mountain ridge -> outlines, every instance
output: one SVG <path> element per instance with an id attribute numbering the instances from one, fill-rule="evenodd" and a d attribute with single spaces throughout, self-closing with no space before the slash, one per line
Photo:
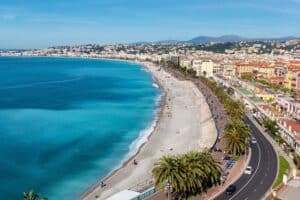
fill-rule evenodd
<path id="1" fill-rule="evenodd" d="M 213 36 L 198 36 L 193 38 L 189 40 L 182 41 L 178 40 L 165 40 L 155 42 L 157 43 L 203 43 L 218 42 L 222 43 L 227 42 L 232 42 L 251 41 L 286 41 L 291 40 L 300 39 L 300 37 L 292 36 L 287 36 L 270 38 L 266 37 L 256 38 L 250 38 L 244 37 L 237 35 L 231 34 L 233 35 L 223 35 L 215 37 Z"/>

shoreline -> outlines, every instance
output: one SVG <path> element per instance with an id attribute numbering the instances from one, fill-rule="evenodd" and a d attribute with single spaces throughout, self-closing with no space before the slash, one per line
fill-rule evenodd
<path id="1" fill-rule="evenodd" d="M 150 139 L 157 128 L 157 126 L 161 119 L 161 115 L 162 115 L 166 105 L 166 99 L 167 91 L 163 86 L 157 79 L 147 68 L 143 63 L 141 63 L 133 61 L 128 61 L 130 63 L 139 65 L 146 70 L 146 72 L 150 74 L 153 80 L 153 83 L 158 85 L 158 87 L 161 91 L 162 93 L 160 96 L 159 103 L 156 109 L 157 109 L 157 114 L 151 124 L 154 124 L 154 127 L 152 131 L 148 134 L 145 142 L 138 146 L 136 152 L 135 152 L 131 155 L 129 154 L 127 158 L 125 154 L 125 158 L 120 162 L 121 164 L 116 167 L 108 174 L 94 185 L 89 188 L 79 196 L 79 199 L 83 199 L 90 194 L 96 189 L 101 186 L 101 182 L 103 181 L 104 182 L 116 173 L 117 173 L 117 171 L 121 169 L 128 164 L 133 161 L 135 157 L 139 154 L 144 145 L 148 144 L 147 143 Z M 102 58 L 99 60 L 106 60 L 117 61 L 128 62 L 126 61 L 128 60 L 114 59 L 108 59 Z M 138 138 L 137 139 L 133 141 L 130 145 L 134 143 Z"/>
<path id="2" fill-rule="evenodd" d="M 119 170 L 134 159 L 134 158 L 140 151 L 143 146 L 148 142 L 155 130 L 161 118 L 162 113 L 164 109 L 165 103 L 166 91 L 160 83 L 156 78 L 147 68 L 144 64 L 131 60 L 127 60 L 108 58 L 97 58 L 79 57 L 57 56 L 0 56 L 1 57 L 16 57 L 27 58 L 52 58 L 71 59 L 94 60 L 99 60 L 116 61 L 123 62 L 136 65 L 142 70 L 143 70 L 151 76 L 152 80 L 152 84 L 156 84 L 161 92 L 158 97 L 154 100 L 158 102 L 158 103 L 155 102 L 154 118 L 150 122 L 148 126 L 138 132 L 146 131 L 151 128 L 151 132 L 145 134 L 147 139 L 135 147 L 134 144 L 134 151 L 130 152 L 130 148 L 128 153 L 124 155 L 124 157 L 109 173 L 86 190 L 79 194 L 77 198 L 82 199 L 86 195 L 87 195 L 95 188 L 99 187 L 102 181 L 106 180 L 112 176 Z M 137 144 L 141 139 L 145 138 L 139 134 L 137 138 L 130 143 L 129 148 L 136 142 Z"/>
<path id="3" fill-rule="evenodd" d="M 164 141 L 167 139 L 166 136 L 162 136 L 159 130 L 162 125 L 166 124 L 169 120 L 168 119 L 166 123 L 166 118 L 162 118 L 168 108 L 167 102 L 167 98 L 169 94 L 170 89 L 162 82 L 167 80 L 161 80 L 153 70 L 153 68 L 151 72 L 150 65 L 154 65 L 152 66 L 156 71 L 160 67 L 150 63 L 135 61 L 129 61 L 129 62 L 140 65 L 145 68 L 147 72 L 151 74 L 155 82 L 163 92 L 163 96 L 160 105 L 160 110 L 157 121 L 155 127 L 148 137 L 146 142 L 139 146 L 138 151 L 127 160 L 117 169 L 112 172 L 107 176 L 80 196 L 80 199 L 105 199 L 117 192 L 123 189 L 133 189 L 131 183 L 135 181 L 128 180 L 128 175 L 131 176 L 126 171 L 133 173 L 137 171 L 138 177 L 143 177 L 142 174 L 146 174 L 149 178 L 149 170 L 145 170 L 141 173 L 137 170 L 132 169 L 131 163 L 134 159 L 147 161 L 148 163 L 147 168 L 150 164 L 152 169 L 154 163 L 153 159 L 157 160 L 157 154 L 165 155 L 167 153 L 162 153 L 156 150 L 155 144 L 153 145 L 153 140 L 158 138 Z M 198 128 L 195 128 L 193 132 L 198 134 L 189 137 L 193 137 L 195 138 L 189 138 L 184 142 L 188 142 L 188 143 L 184 143 L 185 147 L 179 145 L 175 145 L 176 141 L 172 142 L 174 143 L 175 147 L 179 149 L 176 154 L 185 152 L 189 150 L 202 150 L 209 147 L 214 143 L 217 136 L 215 126 L 213 119 L 207 121 L 207 117 L 203 116 L 205 120 L 200 120 L 192 125 L 197 126 Z M 193 83 L 186 81 L 180 81 L 162 69 L 161 69 L 167 78 L 173 79 L 173 81 L 185 88 L 189 88 L 192 90 L 188 92 L 195 94 L 194 95 L 195 101 L 204 101 L 205 106 L 206 110 L 201 114 L 205 115 L 210 115 L 209 117 L 210 119 L 211 114 L 207 104 L 203 96 Z M 210 139 L 206 139 L 207 141 L 201 141 L 203 132 L 198 130 L 199 126 L 195 125 L 197 122 L 201 125 L 200 127 L 205 126 L 209 123 L 209 129 L 213 135 Z M 154 146 L 154 150 L 149 152 L 154 154 L 156 156 L 150 157 L 152 156 L 144 157 L 140 154 L 145 154 L 145 149 L 150 146 Z M 109 194 L 101 194 L 106 191 L 106 186 L 103 190 L 101 187 L 101 183 L 102 181 L 106 183 L 110 181 L 109 186 L 113 185 L 110 189 Z M 127 179 L 129 183 L 128 184 L 124 184 L 119 187 L 114 187 L 114 183 L 119 185 L 119 182 L 124 182 L 124 179 Z M 133 190 L 138 192 L 143 189 L 146 189 L 146 187 L 139 189 L 138 188 L 142 184 L 135 182 L 137 188 Z M 151 175 L 150 180 L 145 179 L 147 186 L 154 184 Z M 188 144 L 194 142 L 194 148 L 186 148 Z M 167 147 L 168 154 L 170 153 L 174 153 L 172 148 Z M 123 177 L 118 181 L 114 180 L 119 176 Z M 158 149 L 163 147 L 166 149 L 167 144 L 163 146 L 159 146 Z M 198 106 L 203 103 L 198 102 Z M 191 108 L 192 107 L 197 105 L 192 104 Z M 140 181 L 137 178 L 136 181 Z"/>
<path id="4" fill-rule="evenodd" d="M 169 108 L 170 96 L 173 91 L 170 89 L 174 83 L 178 84 L 185 89 L 190 90 L 189 93 L 193 93 L 195 102 L 193 103 L 185 105 L 187 106 L 200 108 L 200 104 L 204 104 L 205 112 L 198 110 L 199 114 L 201 112 L 203 116 L 189 126 L 197 126 L 191 131 L 198 134 L 194 135 L 186 135 L 186 137 L 191 137 L 185 141 L 185 145 L 189 145 L 189 143 L 194 143 L 194 148 L 191 150 L 203 150 L 203 145 L 206 148 L 210 148 L 215 141 L 217 136 L 215 126 L 213 119 L 210 119 L 211 115 L 211 112 L 206 101 L 201 93 L 191 81 L 181 81 L 176 78 L 163 69 L 153 63 L 143 62 L 135 60 L 126 60 L 110 58 L 99 58 L 77 57 L 42 56 L 17 56 L 20 57 L 36 57 L 59 58 L 69 58 L 103 60 L 107 60 L 125 62 L 138 65 L 148 73 L 150 74 L 153 80 L 153 84 L 156 84 L 161 91 L 159 103 L 156 107 L 157 112 L 151 124 L 141 131 L 141 132 L 150 128 L 152 129 L 150 133 L 146 133 L 147 136 L 145 141 L 137 145 L 136 149 L 131 154 L 130 150 L 116 167 L 109 173 L 78 196 L 79 199 L 85 199 L 89 200 L 94 199 L 105 199 L 115 193 L 123 189 L 131 189 L 130 184 L 126 184 L 119 188 L 115 189 L 113 184 L 108 183 L 108 186 L 112 185 L 111 190 L 116 190 L 107 195 L 101 195 L 103 192 L 101 188 L 101 183 L 102 181 L 106 183 L 115 176 L 119 176 L 120 180 L 118 181 L 111 181 L 117 184 L 125 179 L 131 179 L 127 176 L 120 176 L 121 170 L 126 171 L 129 167 L 129 171 L 133 172 L 131 162 L 135 159 L 137 159 L 139 163 L 141 159 L 149 160 L 150 158 L 151 163 L 147 165 L 148 171 L 146 167 L 139 175 L 142 177 L 144 173 L 149 176 L 154 162 L 153 159 L 158 159 L 157 154 L 163 154 L 157 150 L 149 151 L 154 154 L 153 158 L 148 156 L 143 155 L 146 148 L 152 145 L 154 149 L 168 146 L 170 143 L 169 139 L 162 135 L 162 131 L 159 130 L 162 125 L 169 124 L 171 120 L 166 119 L 165 115 Z M 208 123 L 213 124 L 209 128 L 208 133 L 210 130 L 213 135 L 211 140 L 207 141 L 203 140 L 203 133 L 202 129 Z M 166 145 L 163 144 L 158 147 L 153 144 L 152 138 L 164 141 L 168 140 Z M 179 144 L 174 146 L 179 149 L 176 154 L 185 152 L 190 149 Z M 130 145 L 129 147 L 136 142 L 138 143 L 139 139 L 144 140 L 143 136 L 139 135 Z M 175 95 L 173 93 L 173 98 L 181 98 L 181 91 L 177 91 Z M 164 151 L 169 151 L 167 154 L 173 153 L 173 147 L 171 149 L 169 145 Z M 158 72 L 159 67 L 166 77 L 159 77 Z M 166 84 L 167 79 L 173 79 L 171 85 Z M 189 97 L 190 94 L 186 94 L 184 99 Z M 186 126 L 189 122 L 182 124 L 182 126 Z M 150 179 L 152 186 L 153 184 L 151 175 Z M 204 103 L 200 103 L 197 101 L 204 101 Z M 186 130 L 179 130 L 180 134 L 183 134 L 180 132 Z M 175 140 L 171 145 L 176 142 L 181 143 Z M 180 105 L 179 108 L 173 112 L 180 110 Z M 194 112 L 190 112 L 187 117 Z M 139 192 L 138 187 L 135 191 Z M 167 103 L 167 98 L 169 96 L 169 100 Z M 185 109 L 181 105 L 181 109 Z M 176 126 L 176 122 L 172 124 Z M 149 169 L 149 165 L 151 165 L 150 171 Z M 199 128 L 197 124 L 195 123 L 200 124 Z M 208 120 L 207 119 L 207 115 L 209 115 Z M 173 128 L 167 129 L 167 131 Z M 143 157 L 138 159 L 137 157 Z"/>

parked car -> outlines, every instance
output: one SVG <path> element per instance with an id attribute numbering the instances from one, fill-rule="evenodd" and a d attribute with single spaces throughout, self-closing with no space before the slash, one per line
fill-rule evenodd
<path id="1" fill-rule="evenodd" d="M 244 173 L 250 175 L 252 174 L 252 167 L 251 166 L 247 166 Z"/>
<path id="2" fill-rule="evenodd" d="M 220 148 L 216 147 L 214 147 L 214 151 L 217 152 L 222 152 L 222 150 Z"/>
<path id="3" fill-rule="evenodd" d="M 234 185 L 229 185 L 226 190 L 226 194 L 231 195 L 236 191 L 236 186 Z"/>
<path id="4" fill-rule="evenodd" d="M 223 160 L 230 160 L 232 158 L 229 156 L 225 156 L 224 155 Z"/>

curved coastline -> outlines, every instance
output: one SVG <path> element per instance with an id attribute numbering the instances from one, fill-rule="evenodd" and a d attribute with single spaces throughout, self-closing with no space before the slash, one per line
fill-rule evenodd
<path id="1" fill-rule="evenodd" d="M 208 148 L 215 142 L 217 135 L 217 131 L 208 106 L 203 96 L 193 83 L 186 81 L 180 81 L 163 70 L 164 75 L 159 76 L 159 67 L 149 63 L 143 62 L 138 62 L 129 61 L 141 65 L 150 73 L 160 89 L 164 91 L 163 99 L 160 104 L 160 110 L 155 128 L 148 137 L 148 139 L 139 147 L 137 152 L 126 161 L 125 161 L 121 167 L 115 170 L 83 194 L 79 199 L 105 199 L 115 193 L 124 189 L 132 189 L 135 191 L 140 191 L 147 188 L 137 188 L 139 187 L 143 187 L 143 184 L 152 184 L 151 169 L 149 171 L 149 165 L 152 168 L 154 161 L 158 159 L 158 155 L 163 155 L 167 151 L 172 154 L 182 153 L 191 150 L 196 150 Z M 174 126 L 174 120 L 169 119 L 166 115 L 170 110 L 170 106 L 176 105 L 172 103 L 170 103 L 170 98 L 175 98 L 176 104 L 186 101 L 180 98 L 185 98 L 189 96 L 192 98 L 189 103 L 184 103 L 185 107 L 181 106 L 174 108 L 174 113 L 177 117 L 176 121 L 181 114 L 186 118 L 192 122 L 189 126 L 186 120 L 181 131 L 174 131 L 179 125 L 175 123 L 177 127 L 167 128 L 167 136 L 163 136 L 162 133 L 165 125 L 169 126 L 171 122 Z M 146 165 L 146 169 L 135 170 L 132 163 L 133 159 L 143 162 L 141 165 Z M 180 144 L 176 144 L 176 137 L 167 139 L 173 133 L 185 135 L 187 136 L 183 141 L 179 141 Z M 169 86 L 177 83 L 181 88 L 185 88 L 185 94 L 181 94 L 180 89 L 174 89 L 177 86 Z M 155 145 L 155 142 L 161 140 L 168 141 L 161 146 Z M 101 181 L 109 184 L 108 188 L 101 189 Z M 137 183 L 142 176 L 144 178 L 143 183 Z M 203 134 L 203 127 L 207 131 L 205 136 Z M 176 133 L 181 132 L 192 132 L 192 134 L 184 133 Z M 169 147 L 170 143 L 175 149 Z M 185 113 L 185 110 L 189 110 L 189 113 Z M 171 117 L 172 118 L 173 111 L 172 110 Z M 174 87 L 171 89 L 167 87 Z M 179 109 L 180 114 L 177 113 Z M 157 148 L 164 148 L 160 150 Z M 199 116 L 193 116 L 194 114 Z M 129 176 L 133 174 L 135 176 Z M 131 179 L 137 179 L 134 181 Z"/>
<path id="2" fill-rule="evenodd" d="M 125 156 L 123 160 L 109 173 L 103 178 L 99 180 L 96 184 L 92 185 L 88 190 L 82 193 L 79 197 L 79 199 L 83 199 L 87 196 L 91 194 L 96 188 L 101 187 L 101 182 L 103 181 L 104 182 L 111 177 L 121 169 L 129 163 L 133 161 L 135 157 L 139 154 L 144 145 L 146 145 L 148 141 L 149 141 L 155 130 L 161 118 L 161 116 L 166 104 L 166 97 L 167 91 L 163 86 L 157 79 L 147 68 L 144 64 L 137 62 L 128 60 L 116 59 L 95 58 L 95 59 L 116 61 L 127 62 L 138 65 L 148 73 L 150 74 L 153 80 L 153 84 L 156 84 L 162 93 L 162 94 L 158 96 L 158 98 L 156 108 L 154 112 L 155 112 L 155 116 L 150 125 L 144 129 L 139 132 L 147 131 L 147 129 L 151 128 L 151 131 L 149 131 L 144 135 L 139 134 L 138 138 L 135 139 L 129 146 L 129 147 L 142 140 L 142 141 L 139 145 L 135 146 L 135 150 L 131 151 L 129 149 L 129 151 Z"/>
<path id="3" fill-rule="evenodd" d="M 165 99 L 164 99 L 166 91 L 156 78 L 147 68 L 144 64 L 131 60 L 118 59 L 110 58 L 93 58 L 87 57 L 55 56 L 4 56 L 7 57 L 14 57 L 35 58 L 40 58 L 38 57 L 47 58 L 55 58 L 68 59 L 99 60 L 114 61 L 123 62 L 132 64 L 137 65 L 151 76 L 153 81 L 152 86 L 159 89 L 160 90 L 162 94 L 157 97 L 156 101 L 155 110 L 154 109 L 155 114 L 154 118 L 146 128 L 141 130 L 139 135 L 138 136 L 130 145 L 134 149 L 126 154 L 125 156 L 119 164 L 106 176 L 102 179 L 104 180 L 112 174 L 112 173 L 120 168 L 136 155 L 139 151 L 142 146 L 148 141 L 158 122 L 160 118 L 160 116 Z M 141 140 L 143 139 L 146 140 L 138 145 L 139 140 Z M 145 134 L 141 134 L 141 132 L 146 132 Z M 133 146 L 135 142 L 137 146 Z M 151 132 L 146 130 L 151 129 Z"/>
<path id="4" fill-rule="evenodd" d="M 142 62 L 129 60 L 116 59 L 96 58 L 74 57 L 45 56 L 42 57 L 57 58 L 72 58 L 87 59 L 104 60 L 108 60 L 126 62 L 139 65 L 143 69 L 151 75 L 153 79 L 153 83 L 157 85 L 160 90 L 162 91 L 162 95 L 157 108 L 157 114 L 151 123 L 151 127 L 152 131 L 147 132 L 143 136 L 142 132 L 146 130 L 149 126 L 145 129 L 141 130 L 140 134 L 137 139 L 132 142 L 129 146 L 136 144 L 132 151 L 128 152 L 125 156 L 115 168 L 106 176 L 101 180 L 100 180 L 81 195 L 78 197 L 81 199 L 95 199 L 95 194 L 99 193 L 94 191 L 101 189 L 101 181 L 105 182 L 109 179 L 114 177 L 119 172 L 131 163 L 141 152 L 144 147 L 150 146 L 147 145 L 152 138 L 157 139 L 158 135 L 154 134 L 160 127 L 164 112 L 168 109 L 167 106 L 168 102 L 167 97 L 170 91 L 158 78 L 154 75 L 153 71 L 149 70 L 148 67 L 149 63 Z M 206 128 L 205 124 L 210 123 L 209 128 L 214 130 L 211 130 L 212 135 L 213 139 L 204 141 L 200 141 L 202 136 L 195 138 L 195 140 L 200 140 L 197 148 L 205 148 L 212 145 L 209 143 L 214 143 L 215 139 L 215 132 L 213 118 L 209 121 L 201 119 L 198 123 L 201 124 L 201 129 L 203 129 L 202 125 Z M 183 87 L 189 87 L 195 95 L 195 97 L 199 98 L 203 104 L 203 97 L 198 88 L 195 94 L 195 86 L 191 81 L 189 86 L 185 81 L 186 86 Z M 207 119 L 207 116 L 211 114 L 207 104 L 204 99 L 204 112 L 200 112 L 206 116 L 205 119 Z M 99 196 L 99 199 L 108 198 L 107 194 L 106 196 Z M 145 170 L 145 174 L 150 172 Z M 200 131 L 200 135 L 202 135 L 202 131 Z M 140 144 L 139 140 L 143 140 Z M 175 151 L 170 153 L 176 153 Z M 213 127 L 210 125 L 213 124 Z M 175 79 L 175 77 L 171 77 Z M 188 138 L 192 140 L 194 139 Z M 190 142 L 196 142 L 192 141 Z"/>
<path id="5" fill-rule="evenodd" d="M 143 123 L 147 122 L 140 130 L 136 130 L 135 136 L 129 142 L 127 146 L 128 150 L 123 153 L 117 161 L 114 166 L 112 164 L 108 174 L 103 174 L 101 177 L 107 177 L 114 173 L 117 170 L 123 166 L 133 158 L 139 151 L 142 146 L 146 143 L 153 132 L 160 117 L 159 116 L 162 107 L 164 96 L 164 92 L 160 89 L 159 95 L 157 93 L 158 89 L 152 85 L 154 84 L 158 84 L 153 76 L 146 70 L 144 70 L 143 66 L 139 63 L 124 60 L 100 59 L 96 59 L 77 57 L 78 59 L 85 60 L 110 60 L 116 63 L 122 62 L 124 64 L 128 63 L 130 68 L 134 68 L 138 71 L 140 71 L 147 76 L 147 83 L 151 90 L 156 90 L 156 95 L 154 95 L 151 101 L 151 105 L 156 105 L 147 113 L 153 112 L 152 116 Z M 64 59 L 77 59 L 73 57 L 39 56 L 41 57 L 35 56 L 31 57 L 27 56 L 21 56 L 25 58 L 41 58 L 39 57 L 53 59 L 59 58 Z M 83 193 L 77 193 L 75 196 L 77 198 Z M 94 177 L 98 183 L 99 178 L 100 177 L 94 176 Z M 91 182 L 84 185 L 89 185 L 85 189 L 91 186 Z M 39 82 L 35 84 L 42 84 L 45 82 Z M 81 190 L 78 192 L 83 192 L 87 190 Z M 59 83 L 62 81 L 54 81 L 54 83 L 59 82 Z M 22 85 L 22 87 L 26 87 L 28 85 Z M 15 57 L 21 57 L 20 55 Z M 93 150 L 97 152 L 97 149 Z M 49 83 L 48 81 L 44 83 Z M 95 183 L 95 179 L 94 181 L 92 183 Z M 131 66 L 129 65 L 134 64 Z"/>

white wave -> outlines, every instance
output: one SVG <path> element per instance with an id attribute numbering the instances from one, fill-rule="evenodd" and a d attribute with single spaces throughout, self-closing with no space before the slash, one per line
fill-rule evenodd
<path id="1" fill-rule="evenodd" d="M 150 71 L 146 68 L 142 66 L 141 69 L 141 71 L 146 71 L 144 72 L 150 73 Z"/>
<path id="2" fill-rule="evenodd" d="M 123 158 L 119 163 L 119 164 L 114 167 L 106 176 L 102 178 L 102 180 L 106 179 L 108 177 L 114 172 L 122 167 L 124 163 L 130 159 L 130 158 L 136 154 L 141 146 L 148 141 L 148 138 L 154 130 L 156 126 L 158 119 L 159 116 L 158 115 L 161 109 L 160 104 L 161 100 L 164 95 L 162 92 L 162 94 L 158 96 L 155 100 L 155 103 L 156 109 L 154 110 L 155 116 L 153 120 L 150 125 L 145 128 L 146 129 L 141 130 L 139 135 L 137 139 L 132 142 L 129 147 L 129 151 Z"/>
<path id="3" fill-rule="evenodd" d="M 153 83 L 152 86 L 156 88 L 160 88 L 159 87 L 156 83 Z"/>
<path id="4" fill-rule="evenodd" d="M 14 89 L 25 88 L 39 85 L 54 84 L 58 84 L 63 83 L 76 81 L 82 79 L 81 77 L 77 78 L 70 79 L 56 80 L 50 81 L 36 82 L 28 84 L 23 84 L 11 86 L 4 87 L 0 87 L 0 90 Z"/>
<path id="5" fill-rule="evenodd" d="M 155 100 L 156 108 L 154 112 L 155 114 L 155 116 L 153 120 L 150 125 L 145 128 L 146 129 L 141 130 L 139 135 L 137 139 L 133 141 L 129 147 L 129 152 L 125 158 L 127 159 L 137 153 L 139 149 L 142 145 L 148 141 L 148 138 L 154 130 L 156 126 L 158 119 L 158 115 L 160 111 L 161 108 L 159 106 L 163 95 L 159 95 Z"/>

